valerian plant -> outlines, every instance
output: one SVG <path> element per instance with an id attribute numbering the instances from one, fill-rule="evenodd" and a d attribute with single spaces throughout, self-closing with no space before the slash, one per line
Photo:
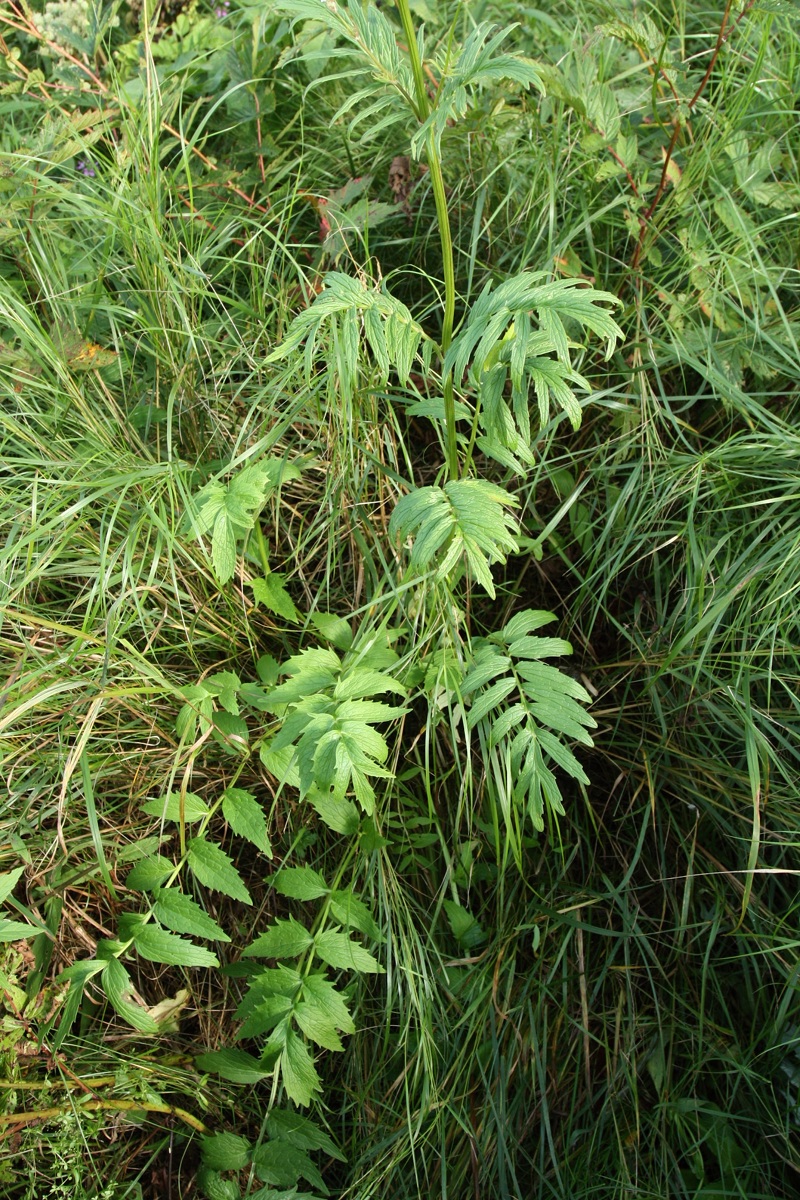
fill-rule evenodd
<path id="1" fill-rule="evenodd" d="M 331 270 L 266 361 L 310 381 L 325 373 L 329 403 L 349 403 L 361 389 L 380 385 L 392 401 L 417 369 L 434 381 L 442 395 L 428 409 L 442 443 L 443 465 L 437 481 L 418 488 L 407 479 L 384 533 L 386 558 L 397 562 L 400 585 L 395 596 L 367 598 L 400 616 L 399 629 L 372 620 L 315 619 L 325 645 L 297 641 L 282 662 L 264 655 L 251 682 L 227 668 L 206 675 L 176 694 L 176 732 L 185 781 L 210 739 L 235 757 L 231 781 L 209 797 L 183 785 L 148 800 L 142 808 L 158 831 L 124 882 L 134 901 L 120 920 L 116 938 L 101 939 L 94 958 L 63 973 L 70 987 L 53 1040 L 64 1040 L 88 984 L 99 985 L 114 1010 L 140 1034 L 157 1034 L 159 1022 L 135 992 L 129 967 L 134 958 L 189 969 L 219 969 L 221 954 L 237 957 L 227 969 L 244 983 L 237 1045 L 199 1055 L 197 1068 L 245 1085 L 271 1080 L 274 1095 L 306 1108 L 323 1095 L 317 1056 L 339 1052 L 356 1029 L 351 998 L 353 980 L 382 973 L 382 933 L 352 879 L 358 849 L 380 844 L 381 790 L 394 780 L 392 735 L 402 728 L 411 688 L 430 672 L 410 638 L 402 655 L 394 645 L 411 630 L 411 597 L 428 589 L 448 592 L 458 615 L 447 627 L 452 664 L 444 689 L 468 737 L 475 736 L 509 836 L 515 838 L 521 820 L 541 832 L 547 815 L 564 812 L 556 771 L 585 784 L 586 775 L 567 742 L 591 743 L 584 688 L 545 660 L 571 652 L 568 642 L 536 633 L 553 615 L 524 610 L 484 637 L 472 637 L 458 600 L 463 579 L 495 598 L 492 568 L 520 550 L 517 494 L 477 471 L 475 449 L 523 480 L 533 463 L 534 426 L 548 423 L 553 408 L 577 428 L 589 385 L 574 364 L 574 351 L 588 332 L 601 339 L 609 356 L 622 332 L 610 312 L 615 298 L 573 279 L 557 280 L 535 270 L 487 283 L 469 310 L 459 314 L 443 157 L 447 141 L 486 85 L 543 91 L 543 76 L 535 63 L 504 50 L 509 34 L 480 23 L 459 47 L 453 35 L 431 48 L 423 31 L 414 29 L 408 0 L 397 0 L 398 29 L 387 13 L 357 0 L 277 0 L 276 10 L 328 32 L 327 58 L 342 60 L 341 76 L 353 89 L 335 116 L 367 139 L 391 125 L 404 133 L 411 155 L 426 162 L 441 244 L 443 283 L 440 332 L 435 337 L 389 289 L 361 268 L 353 275 Z M 251 582 L 256 600 L 294 624 L 306 623 L 279 576 L 273 578 L 259 534 L 262 509 L 301 468 L 276 458 L 231 465 L 201 487 L 187 505 L 183 532 L 206 545 L 219 588 L 230 588 L 254 535 L 265 578 Z M 252 907 L 251 889 L 235 858 L 243 843 L 264 873 L 273 855 L 272 811 L 238 781 L 254 750 L 280 792 L 289 787 L 344 843 L 337 867 L 325 876 L 287 854 L 270 880 L 280 914 L 250 940 L 211 914 L 218 896 Z M 264 1144 L 254 1148 L 243 1139 L 221 1134 L 204 1142 L 202 1184 L 208 1196 L 239 1196 L 237 1172 L 248 1169 L 268 1187 L 325 1186 L 307 1151 L 335 1152 L 330 1139 L 306 1119 L 273 1106 Z"/>

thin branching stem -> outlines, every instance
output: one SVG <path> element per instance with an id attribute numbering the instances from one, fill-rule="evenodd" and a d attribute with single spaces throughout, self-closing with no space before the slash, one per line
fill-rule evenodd
<path id="1" fill-rule="evenodd" d="M 446 355 L 452 341 L 455 313 L 455 277 L 453 247 L 446 193 L 440 155 L 433 131 L 427 137 L 427 158 L 436 208 L 443 262 L 445 296 L 441 343 L 442 356 Z M 424 70 L 414 30 L 408 0 L 397 0 L 397 8 L 406 38 L 415 84 L 418 117 L 424 122 L 430 111 L 430 103 L 424 81 Z M 454 389 L 451 371 L 446 371 L 443 380 L 447 467 L 450 479 L 458 479 L 460 472 L 456 434 Z"/>

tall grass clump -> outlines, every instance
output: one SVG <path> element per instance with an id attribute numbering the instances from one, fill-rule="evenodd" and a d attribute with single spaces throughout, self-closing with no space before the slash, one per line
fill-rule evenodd
<path id="1" fill-rule="evenodd" d="M 144 4 L 10 0 L 0 14 L 0 647 L 2 1089 L 0 1191 L 9 1197 L 417 1197 L 793 1197 L 797 1192 L 800 1016 L 797 999 L 798 695 L 798 264 L 800 42 L 781 0 L 731 3 L 488 5 L 272 0 Z"/>

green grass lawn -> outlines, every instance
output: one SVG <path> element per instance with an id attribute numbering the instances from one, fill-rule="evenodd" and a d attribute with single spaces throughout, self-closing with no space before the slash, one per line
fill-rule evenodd
<path id="1" fill-rule="evenodd" d="M 361 4 L 361 0 L 5 1 L 0 22 L 0 1195 L 18 1200 L 240 1200 L 588 1200 L 795 1197 L 800 1187 L 800 936 L 796 880 L 800 865 L 800 28 L 789 0 L 657 0 Z"/>

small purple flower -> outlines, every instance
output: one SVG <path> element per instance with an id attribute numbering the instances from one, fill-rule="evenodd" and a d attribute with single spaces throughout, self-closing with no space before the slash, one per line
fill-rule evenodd
<path id="1" fill-rule="evenodd" d="M 78 160 L 76 167 L 77 171 L 88 178 L 92 178 L 96 177 L 96 173 L 89 162 L 82 160 Z"/>
<path id="2" fill-rule="evenodd" d="M 221 19 L 229 15 L 230 0 L 222 0 L 222 4 L 215 8 L 214 13 L 217 18 Z"/>

